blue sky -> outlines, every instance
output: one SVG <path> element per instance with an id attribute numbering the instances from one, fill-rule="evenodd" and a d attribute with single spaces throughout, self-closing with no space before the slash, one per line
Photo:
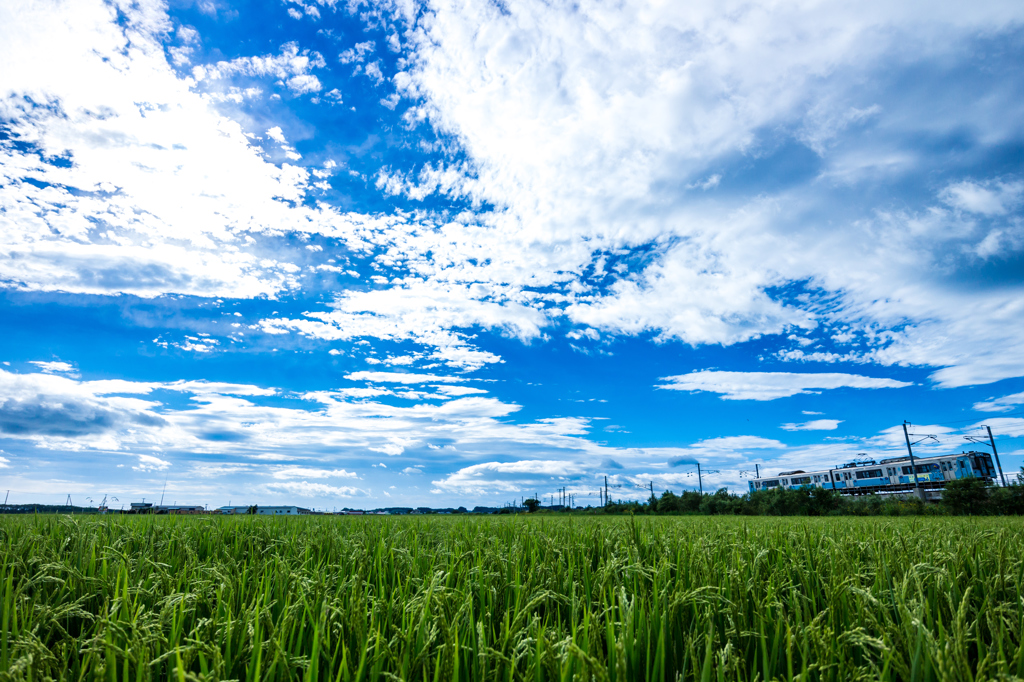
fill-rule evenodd
<path id="1" fill-rule="evenodd" d="M 0 475 L 14 502 L 156 499 L 198 504 L 290 503 L 319 508 L 496 504 L 565 487 L 590 504 L 606 474 L 620 498 L 639 498 L 652 480 L 657 490 L 695 488 L 695 462 L 706 471 L 704 487 L 743 490 L 755 463 L 771 472 L 903 453 L 903 419 L 922 437 L 921 454 L 959 451 L 990 425 L 1009 475 L 1024 463 L 1024 10 L 1019 3 L 649 3 L 433 1 L 133 2 L 15 0 L 0 8 Z"/>

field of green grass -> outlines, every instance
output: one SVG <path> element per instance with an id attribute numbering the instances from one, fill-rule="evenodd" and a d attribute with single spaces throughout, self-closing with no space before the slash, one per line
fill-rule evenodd
<path id="1" fill-rule="evenodd" d="M 906 680 L 1018 679 L 1024 676 L 1024 520 L 964 518 L 731 518 L 329 517 L 281 518 L 0 516 L 0 680 L 446 680 Z"/>

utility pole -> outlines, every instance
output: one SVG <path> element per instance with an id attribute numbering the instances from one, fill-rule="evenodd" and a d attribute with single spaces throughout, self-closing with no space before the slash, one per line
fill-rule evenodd
<path id="1" fill-rule="evenodd" d="M 699 461 L 697 464 L 698 471 L 698 475 L 699 489 L 701 495 L 703 495 L 702 486 L 702 482 L 701 471 Z"/>
<path id="2" fill-rule="evenodd" d="M 604 475 L 604 484 L 605 482 L 604 490 L 604 494 L 605 506 L 607 506 L 609 502 L 608 497 L 608 477 Z"/>
<path id="3" fill-rule="evenodd" d="M 755 467 L 756 477 L 758 479 L 760 478 L 759 471 L 759 467 L 757 463 L 755 463 Z"/>
<path id="4" fill-rule="evenodd" d="M 917 473 L 915 460 L 910 440 L 909 439 L 909 433 L 907 428 L 908 422 L 905 419 L 902 426 L 904 431 L 914 479 L 915 493 L 920 499 L 924 500 L 924 495 L 922 490 L 921 490 Z"/>
<path id="5" fill-rule="evenodd" d="M 6 508 L 9 496 L 9 489 L 8 489 L 6 494 L 5 497 L 4 507 Z"/>
<path id="6" fill-rule="evenodd" d="M 1007 485 L 1006 479 L 1002 469 L 998 454 L 991 429 L 987 424 L 986 427 L 992 449 L 999 471 L 1003 486 L 1006 487 Z"/>

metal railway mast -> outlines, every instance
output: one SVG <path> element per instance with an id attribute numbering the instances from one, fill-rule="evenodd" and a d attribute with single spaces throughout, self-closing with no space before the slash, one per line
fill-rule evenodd
<path id="1" fill-rule="evenodd" d="M 924 500 L 924 495 L 919 483 L 914 455 L 909 437 L 909 433 L 907 428 L 908 422 L 904 419 L 903 426 L 907 447 L 910 458 L 912 472 L 914 477 L 915 493 L 920 499 Z"/>
<path id="2" fill-rule="evenodd" d="M 988 425 L 985 425 L 988 435 L 989 444 L 992 450 L 999 472 L 1003 487 L 1007 487 L 1007 482 L 1001 465 L 991 429 Z M 984 441 L 980 440 L 973 436 L 965 436 L 964 438 L 969 441 L 983 445 L 985 445 Z"/>

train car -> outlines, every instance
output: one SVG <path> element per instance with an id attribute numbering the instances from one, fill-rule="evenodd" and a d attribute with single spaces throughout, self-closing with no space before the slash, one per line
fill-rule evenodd
<path id="1" fill-rule="evenodd" d="M 776 476 L 763 476 L 749 481 L 750 492 L 775 488 L 795 489 L 819 487 L 834 490 L 842 494 L 851 495 L 878 493 L 899 493 L 912 492 L 917 486 L 926 491 L 939 491 L 951 480 L 973 477 L 994 480 L 996 475 L 991 454 L 973 451 L 958 454 L 927 457 L 915 457 L 913 468 L 909 456 L 884 459 L 877 462 L 873 460 L 863 460 L 852 462 L 830 469 L 811 471 L 800 470 L 781 472 Z"/>

